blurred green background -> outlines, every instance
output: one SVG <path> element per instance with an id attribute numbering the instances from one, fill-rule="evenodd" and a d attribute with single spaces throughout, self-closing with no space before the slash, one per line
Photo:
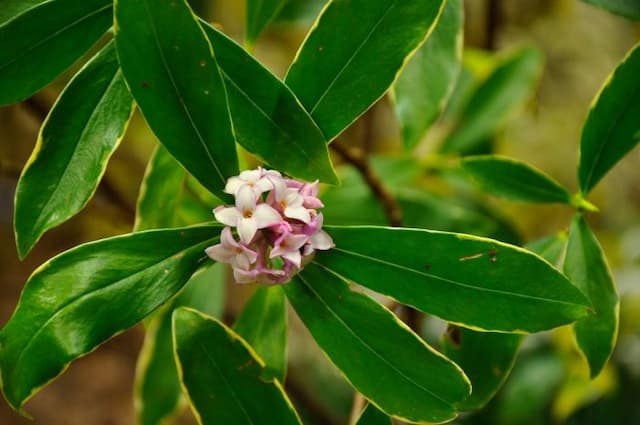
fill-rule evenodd
<path id="1" fill-rule="evenodd" d="M 484 61 L 490 64 L 493 55 L 527 43 L 540 49 L 545 59 L 544 72 L 531 98 L 515 110 L 493 140 L 496 151 L 534 164 L 574 191 L 576 187 L 575 172 L 582 123 L 592 99 L 608 75 L 640 37 L 640 25 L 575 0 L 465 0 L 465 50 L 465 64 L 481 74 Z M 609 259 L 621 296 L 621 322 L 619 343 L 611 363 L 596 381 L 588 381 L 588 371 L 574 346 L 567 328 L 528 337 L 508 383 L 482 413 L 462 415 L 459 424 L 640 424 L 640 184 L 640 152 L 637 148 L 598 185 L 591 198 L 601 211 L 589 217 Z M 45 235 L 25 261 L 18 261 L 12 230 L 13 195 L 19 174 L 35 143 L 42 120 L 73 72 L 81 66 L 77 64 L 49 87 L 20 104 L 0 108 L 0 323 L 6 322 L 15 307 L 21 289 L 29 274 L 41 263 L 76 244 L 132 230 L 138 187 L 155 141 L 137 112 L 96 194 L 82 213 Z M 144 335 L 140 325 L 110 341 L 90 355 L 72 364 L 68 371 L 26 405 L 35 420 L 23 419 L 0 402 L 0 424 L 98 425 L 135 423 L 132 391 L 137 353 Z M 290 319 L 288 391 L 310 424 L 346 424 L 354 394 L 327 362 L 293 313 Z M 282 77 L 323 1 L 290 0 L 275 23 L 262 35 L 254 49 L 257 57 Z M 537 206 L 499 201 L 479 194 L 483 206 L 499 211 L 524 243 L 565 229 L 573 211 L 562 206 Z M 394 157 L 403 153 L 400 132 L 387 96 L 341 136 L 341 142 L 356 144 L 366 137 L 367 152 Z M 244 21 L 244 1 L 190 1 L 203 17 L 219 24 L 226 33 L 241 41 Z M 253 288 L 228 285 L 225 317 L 234 318 Z M 439 123 L 413 155 L 422 163 L 429 163 L 429 148 L 447 123 Z M 425 320 L 425 337 L 433 337 L 442 326 L 433 319 Z M 435 187 L 424 177 L 424 187 L 446 197 L 456 189 Z M 178 422 L 184 424 L 195 423 L 188 412 Z M 353 176 L 353 170 L 341 169 L 345 177 Z M 338 191 L 328 195 L 340 200 Z"/>

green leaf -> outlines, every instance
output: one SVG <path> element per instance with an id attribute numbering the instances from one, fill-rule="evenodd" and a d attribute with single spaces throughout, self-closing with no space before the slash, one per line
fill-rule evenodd
<path id="1" fill-rule="evenodd" d="M 120 72 L 114 46 L 111 42 L 83 68 L 69 83 L 50 112 L 41 129 L 36 146 L 22 173 L 17 187 L 14 223 L 18 252 L 21 258 L 25 257 L 35 244 L 46 231 L 62 223 L 80 211 L 92 197 L 104 173 L 109 159 L 122 138 L 133 111 L 133 99 Z"/>
<path id="2" fill-rule="evenodd" d="M 264 363 L 242 338 L 222 323 L 193 310 L 182 307 L 173 312 L 173 330 L 176 362 L 183 387 L 189 398 L 191 406 L 200 424 L 220 424 L 302 424 L 279 382 L 264 377 L 265 370 Z"/>
<path id="3" fill-rule="evenodd" d="M 19 12 L 16 16 L 4 22 L 0 21 L 0 105 L 10 104 L 25 99 L 41 89 L 68 68 L 88 50 L 111 27 L 112 15 L 111 0 L 52 0 L 36 4 L 30 3 L 33 7 L 29 8 L 9 5 L 9 12 Z"/>
<path id="4" fill-rule="evenodd" d="M 2 0 L 2 8 L 0 8 L 0 25 L 11 19 L 15 19 L 19 15 L 37 6 L 47 0 Z"/>
<path id="5" fill-rule="evenodd" d="M 253 45 L 255 41 L 262 32 L 275 18 L 282 9 L 287 1 L 285 0 L 246 0 L 246 7 L 245 40 L 249 45 Z"/>
<path id="6" fill-rule="evenodd" d="M 325 227 L 337 246 L 333 250 L 317 253 L 316 261 L 348 279 L 423 311 L 462 326 L 490 331 L 513 332 L 535 332 L 570 323 L 586 315 L 588 303 L 584 296 L 559 272 L 548 263 L 524 249 L 490 239 L 461 234 L 402 228 L 366 227 Z"/>
<path id="7" fill-rule="evenodd" d="M 351 291 L 343 279 L 317 263 L 310 263 L 284 289 L 288 299 L 322 350 L 358 391 L 387 414 L 413 422 L 441 422 L 453 419 L 456 415 L 452 405 L 468 397 L 470 390 L 468 380 L 457 366 L 430 347 L 388 310 L 365 295 Z"/>
<path id="8" fill-rule="evenodd" d="M 582 0 L 593 5 L 609 11 L 609 12 L 635 20 L 640 20 L 640 3 L 636 0 Z"/>
<path id="9" fill-rule="evenodd" d="M 461 0 L 448 0 L 445 5 L 441 16 L 431 35 L 423 45 L 419 48 L 403 70 L 394 86 L 395 112 L 401 124 L 404 145 L 406 149 L 411 149 L 419 142 L 429 128 L 442 112 L 447 101 L 452 92 L 460 71 L 463 41 L 463 5 Z"/>
<path id="10" fill-rule="evenodd" d="M 493 195 L 506 199 L 537 203 L 571 203 L 571 196 L 567 189 L 549 176 L 530 165 L 510 158 L 492 155 L 466 157 L 461 163 L 463 169 L 480 184 L 484 190 Z"/>
<path id="11" fill-rule="evenodd" d="M 469 378 L 472 386 L 472 392 L 469 398 L 457 404 L 456 409 L 465 411 L 482 408 L 491 399 L 506 380 L 514 364 L 519 347 L 523 339 L 523 335 L 485 332 L 477 332 L 451 325 L 442 342 L 442 352 L 461 367 Z"/>
<path id="12" fill-rule="evenodd" d="M 567 240 L 567 236 L 563 231 L 554 235 L 539 239 L 528 244 L 526 248 L 543 258 L 556 267 L 561 259 L 564 252 Z"/>
<path id="13" fill-rule="evenodd" d="M 332 167 L 325 139 L 320 130 L 289 88 L 232 40 L 208 24 L 202 24 L 216 52 L 218 61 L 226 86 L 235 134 L 238 143 L 280 171 L 311 181 L 318 179 L 333 184 L 338 182 Z"/>
<path id="14" fill-rule="evenodd" d="M 442 340 L 442 352 L 459 365 L 466 373 L 472 384 L 472 393 L 470 397 L 456 406 L 460 410 L 474 410 L 484 407 L 493 397 L 506 381 L 513 367 L 524 336 L 520 335 L 486 332 L 478 332 L 453 325 L 450 325 Z M 557 264 L 561 257 L 566 240 L 566 235 L 559 234 L 528 244 L 527 248 L 553 264 Z"/>
<path id="15" fill-rule="evenodd" d="M 117 0 L 115 7 L 115 37 L 120 63 L 127 82 L 148 124 L 165 148 L 205 187 L 223 199 L 230 199 L 223 191 L 228 177 L 238 174 L 238 165 L 225 88 L 211 45 L 185 0 L 154 2 L 150 0 Z"/>
<path id="16" fill-rule="evenodd" d="M 0 333 L 0 367 L 4 394 L 10 405 L 17 409 L 43 386 L 60 374 L 71 361 L 89 352 L 114 335 L 136 324 L 181 289 L 206 255 L 203 250 L 219 240 L 220 227 L 208 225 L 167 230 L 148 231 L 108 238 L 76 247 L 51 259 L 35 271 L 26 284 L 15 312 Z"/>
<path id="17" fill-rule="evenodd" d="M 144 177 L 139 192 L 137 204 L 134 231 L 145 230 L 156 228 L 174 227 L 177 220 L 177 212 L 181 203 L 185 187 L 186 172 L 162 145 L 158 145 L 153 153 L 145 171 Z"/>
<path id="18" fill-rule="evenodd" d="M 367 405 L 360 416 L 355 425 L 392 425 L 391 418 L 383 413 L 372 404 L 367 404 Z"/>
<path id="19" fill-rule="evenodd" d="M 531 96 L 542 71 L 543 59 L 539 50 L 531 47 L 524 47 L 507 54 L 490 74 L 475 90 L 470 96 L 451 132 L 440 147 L 441 153 L 457 153 L 464 154 L 469 152 L 492 135 L 499 127 L 503 125 L 512 110 L 519 106 Z"/>
<path id="20" fill-rule="evenodd" d="M 284 6 L 275 19 L 275 24 L 303 25 L 307 27 L 311 25 L 314 20 L 318 15 L 329 0 L 286 0 Z"/>
<path id="21" fill-rule="evenodd" d="M 137 425 L 160 425 L 169 421 L 181 413 L 186 406 L 186 401 L 183 396 L 174 359 L 171 325 L 172 311 L 179 306 L 189 306 L 216 317 L 220 317 L 223 309 L 224 285 L 224 276 L 225 268 L 223 264 L 215 264 L 207 269 L 193 275 L 182 291 L 168 306 L 157 311 L 146 327 L 145 339 L 138 360 L 134 390 Z"/>
<path id="22" fill-rule="evenodd" d="M 417 0 L 413 1 L 395 0 L 339 0 L 328 3 L 312 28 L 289 70 L 285 82 L 294 92 L 322 130 L 327 140 L 331 140 L 362 114 L 386 92 L 407 60 L 427 37 L 435 25 L 443 5 L 443 0 Z"/>
<path id="23" fill-rule="evenodd" d="M 576 323 L 574 329 L 578 345 L 588 362 L 592 378 L 598 375 L 611 355 L 617 338 L 619 322 L 619 301 L 615 285 L 604 254 L 596 238 L 581 215 L 577 215 L 573 220 L 570 229 L 566 256 L 564 264 L 564 270 L 569 279 L 588 296 L 594 306 L 592 314 Z"/>
<path id="24" fill-rule="evenodd" d="M 580 160 L 578 170 L 578 176 L 580 188 L 583 194 L 587 194 L 613 166 L 637 145 L 639 140 L 636 136 L 640 128 L 640 78 L 640 44 L 637 44 L 609 77 L 594 100 L 585 122 L 582 132 Z"/>
<path id="25" fill-rule="evenodd" d="M 255 293 L 247 303 L 234 325 L 234 329 L 256 352 L 265 363 L 264 377 L 276 377 L 280 382 L 284 382 L 286 371 L 286 348 L 287 316 L 285 296 L 281 286 L 266 287 L 262 286 L 257 289 Z"/>
<path id="26" fill-rule="evenodd" d="M 556 395 L 558 387 L 566 378 L 567 370 L 560 355 L 552 350 L 548 349 L 541 353 L 536 353 L 525 357 L 518 363 L 497 400 L 495 417 L 491 423 L 502 425 L 523 425 L 549 423 L 549 405 Z"/>

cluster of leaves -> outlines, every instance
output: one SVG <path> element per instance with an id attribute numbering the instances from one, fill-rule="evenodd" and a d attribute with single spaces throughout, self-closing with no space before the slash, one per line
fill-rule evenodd
<path id="1" fill-rule="evenodd" d="M 357 423 L 390 423 L 387 415 L 413 422 L 443 422 L 484 405 L 506 379 L 524 334 L 571 323 L 594 377 L 603 368 L 616 342 L 618 298 L 602 251 L 581 213 L 595 208 L 584 198 L 603 176 L 639 142 L 638 99 L 640 48 L 633 49 L 602 88 L 584 124 L 578 177 L 581 192 L 573 196 L 560 184 L 525 163 L 492 155 L 465 156 L 460 167 L 494 195 L 537 203 L 563 203 L 578 209 L 567 239 L 553 237 L 527 249 L 492 239 L 424 228 L 482 233 L 513 240 L 507 228 L 486 211 L 463 212 L 463 207 L 402 185 L 402 181 L 387 181 L 405 211 L 405 228 L 386 228 L 371 196 L 357 197 L 359 181 L 346 175 L 342 186 L 326 192 L 326 222 L 350 225 L 326 226 L 337 248 L 320 254 L 288 285 L 259 288 L 231 329 L 219 320 L 223 269 L 209 264 L 203 250 L 219 241 L 220 225 L 194 223 L 211 220 L 210 207 L 229 200 L 223 189 L 227 178 L 238 173 L 237 143 L 274 168 L 298 178 L 337 184 L 327 145 L 390 89 L 407 150 L 412 149 L 442 112 L 452 123 L 437 152 L 442 156 L 462 156 L 487 150 L 487 142 L 512 108 L 525 100 L 541 69 L 540 53 L 528 46 L 503 56 L 479 83 L 461 63 L 463 3 L 459 0 L 330 1 L 321 11 L 282 82 L 243 48 L 194 14 L 185 0 L 8 1 L 0 16 L 0 105 L 20 101 L 41 89 L 101 39 L 99 51 L 71 80 L 44 121 L 36 147 L 17 185 L 14 228 L 19 256 L 25 257 L 43 234 L 80 211 L 91 197 L 125 131 L 136 104 L 161 144 L 150 160 L 140 194 L 134 232 L 78 246 L 46 262 L 28 279 L 15 312 L 0 333 L 0 367 L 4 397 L 16 410 L 77 358 L 145 318 L 147 333 L 138 368 L 136 387 L 138 417 L 141 424 L 156 424 L 179 411 L 187 399 L 200 423 L 301 423 L 284 390 L 287 299 L 327 356 L 357 391 L 371 402 Z M 389 309 L 352 287 L 353 282 L 452 324 L 439 353 L 405 325 Z M 251 46 L 285 1 L 248 1 L 246 42 Z M 386 162 L 384 176 L 406 167 Z M 353 211 L 347 216 L 335 206 L 343 202 Z M 563 259 L 562 273 L 555 267 Z"/>

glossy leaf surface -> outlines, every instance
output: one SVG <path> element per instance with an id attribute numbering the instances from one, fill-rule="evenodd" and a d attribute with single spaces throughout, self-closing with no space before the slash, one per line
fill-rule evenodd
<path id="1" fill-rule="evenodd" d="M 81 57 L 107 30 L 112 25 L 112 2 L 108 0 L 52 0 L 35 4 L 28 2 L 24 5 L 9 4 L 9 10 L 3 13 L 18 13 L 15 17 L 4 22 L 0 21 L 0 105 L 10 104 L 25 99 L 44 87 Z M 32 4 L 32 8 L 26 8 L 27 4 Z"/>
<path id="2" fill-rule="evenodd" d="M 134 390 L 137 424 L 142 425 L 157 425 L 166 424 L 172 418 L 180 414 L 186 406 L 174 359 L 171 320 L 173 310 L 179 306 L 188 306 L 215 317 L 221 317 L 224 301 L 224 276 L 225 268 L 223 264 L 216 264 L 193 275 L 180 294 L 165 307 L 156 311 L 146 327 L 145 338 L 136 369 L 136 380 Z"/>
<path id="3" fill-rule="evenodd" d="M 235 134 L 238 143 L 273 167 L 290 175 L 312 181 L 319 179 L 324 182 L 337 183 L 337 179 L 332 168 L 324 136 L 313 120 L 288 87 L 232 40 L 208 24 L 202 24 L 215 50 L 220 68 L 225 81 Z"/>
<path id="4" fill-rule="evenodd" d="M 453 325 L 450 325 L 442 340 L 442 352 L 458 364 L 466 373 L 472 384 L 472 392 L 469 398 L 457 405 L 458 409 L 463 411 L 474 410 L 484 407 L 505 383 L 514 365 L 521 344 L 524 339 L 523 335 L 487 332 L 478 332 Z M 562 255 L 566 239 L 563 235 L 555 235 L 527 245 L 527 249 L 539 255 L 552 264 L 557 264 Z"/>
<path id="5" fill-rule="evenodd" d="M 541 53 L 537 49 L 529 47 L 524 47 L 509 53 L 502 60 L 491 73 L 475 90 L 465 104 L 455 124 L 453 129 L 440 148 L 442 153 L 458 153 L 465 154 L 472 151 L 478 144 L 483 142 L 495 132 L 504 122 L 512 110 L 523 103 L 531 95 L 541 73 L 543 62 Z"/>
<path id="6" fill-rule="evenodd" d="M 24 257 L 46 231 L 64 222 L 82 209 L 93 195 L 105 171 L 107 163 L 123 136 L 133 110 L 133 100 L 120 71 L 114 45 L 110 43 L 71 80 L 50 112 L 42 127 L 36 146 L 22 173 L 17 189 L 14 222 L 19 256 Z"/>
<path id="7" fill-rule="evenodd" d="M 47 0 L 4 0 L 2 3 L 2 8 L 0 8 L 0 25 L 9 20 L 14 18 L 32 8 L 37 6 Z"/>
<path id="8" fill-rule="evenodd" d="M 82 245 L 58 255 L 38 268 L 29 279 L 23 291 L 16 311 L 0 333 L 0 369 L 2 373 L 3 391 L 8 402 L 17 409 L 44 385 L 61 373 L 71 361 L 89 352 L 114 335 L 136 324 L 181 289 L 206 255 L 203 249 L 218 242 L 220 226 L 199 226 L 187 228 L 141 232 L 114 237 Z"/>
<path id="9" fill-rule="evenodd" d="M 357 420 L 356 425 L 392 425 L 391 418 L 382 412 L 372 404 L 368 404 L 363 411 L 361 415 Z"/>
<path id="10" fill-rule="evenodd" d="M 283 287 L 290 302 L 320 347 L 354 387 L 373 403 L 388 414 L 416 422 L 443 422 L 456 417 L 452 405 L 466 398 L 471 390 L 467 379 L 458 367 L 426 344 L 388 310 L 365 295 L 351 291 L 342 278 L 315 263 L 311 263 L 288 284 Z"/>
<path id="11" fill-rule="evenodd" d="M 261 286 L 249 300 L 234 325 L 234 329 L 256 352 L 266 364 L 264 375 L 277 378 L 280 382 L 284 382 L 286 370 L 287 316 L 285 296 L 281 286 L 273 286 L 269 287 Z"/>
<path id="12" fill-rule="evenodd" d="M 327 4 L 298 53 L 286 76 L 285 83 L 293 90 L 319 126 L 329 141 L 336 136 L 382 96 L 393 82 L 407 59 L 424 40 L 435 25 L 443 4 L 443 0 L 418 0 L 414 1 L 394 0 L 385 1 L 379 0 L 337 0 Z"/>
<path id="13" fill-rule="evenodd" d="M 537 203 L 571 203 L 571 195 L 563 186 L 549 176 L 537 169 L 523 162 L 508 158 L 494 155 L 466 157 L 461 164 L 464 170 L 490 194 L 507 199 Z"/>
<path id="14" fill-rule="evenodd" d="M 325 227 L 337 246 L 333 250 L 317 253 L 316 261 L 348 279 L 430 314 L 463 326 L 491 331 L 518 332 L 534 332 L 570 323 L 586 315 L 589 303 L 584 296 L 560 273 L 548 263 L 526 250 L 494 240 L 467 235 L 424 230 L 376 227 Z"/>
<path id="15" fill-rule="evenodd" d="M 278 14 L 287 1 L 285 0 L 248 0 L 246 3 L 246 14 L 245 35 L 245 39 L 248 44 L 252 45 L 261 33 Z"/>
<path id="16" fill-rule="evenodd" d="M 580 159 L 578 173 L 578 179 L 582 193 L 587 194 L 615 164 L 637 145 L 639 141 L 637 133 L 640 129 L 640 79 L 640 44 L 634 47 L 628 55 L 618 66 L 610 76 L 595 99 L 586 119 L 582 132 Z"/>
<path id="17" fill-rule="evenodd" d="M 186 172 L 162 145 L 158 145 L 149 160 L 139 192 L 136 211 L 136 220 L 134 226 L 135 231 L 159 228 L 174 227 L 177 220 L 177 212 L 181 203 L 185 187 Z"/>
<path id="18" fill-rule="evenodd" d="M 582 0 L 584 1 L 606 10 L 612 13 L 636 20 L 640 20 L 640 3 L 636 0 Z"/>
<path id="19" fill-rule="evenodd" d="M 265 378 L 264 363 L 241 337 L 220 322 L 194 310 L 183 308 L 176 309 L 173 315 L 173 328 L 176 359 L 183 386 L 187 393 L 194 412 L 200 423 L 204 425 L 215 424 L 258 424 L 269 423 L 286 425 L 293 424 L 301 424 L 279 381 Z"/>
<path id="20" fill-rule="evenodd" d="M 424 44 L 419 48 L 403 70 L 394 86 L 395 111 L 401 125 L 404 145 L 407 149 L 414 147 L 441 113 L 453 89 L 460 71 L 463 39 L 463 4 L 461 0 L 448 0 L 445 4 L 443 11 L 433 32 Z"/>
<path id="21" fill-rule="evenodd" d="M 606 363 L 612 352 L 617 338 L 619 319 L 619 301 L 614 282 L 605 257 L 601 247 L 582 216 L 578 215 L 573 221 L 570 228 L 567 250 L 564 266 L 564 270 L 569 279 L 589 297 L 593 305 L 593 313 L 574 324 L 574 329 L 579 348 L 585 356 L 589 364 L 591 377 L 597 376 Z"/>
<path id="22" fill-rule="evenodd" d="M 210 191 L 223 198 L 229 198 L 223 192 L 227 177 L 238 174 L 238 166 L 225 89 L 211 45 L 185 0 L 154 2 L 150 0 L 118 0 L 115 7 L 115 36 L 119 60 L 127 82 L 148 124 L 160 141 L 179 162 Z"/>

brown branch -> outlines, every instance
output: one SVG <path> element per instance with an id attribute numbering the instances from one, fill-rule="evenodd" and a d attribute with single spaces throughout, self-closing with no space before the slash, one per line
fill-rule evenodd
<path id="1" fill-rule="evenodd" d="M 402 227 L 402 212 L 400 206 L 395 198 L 384 185 L 381 179 L 370 165 L 366 157 L 353 151 L 336 140 L 329 146 L 347 162 L 354 166 L 359 172 L 373 193 L 375 197 L 379 200 L 383 207 L 389 224 L 394 227 Z"/>

